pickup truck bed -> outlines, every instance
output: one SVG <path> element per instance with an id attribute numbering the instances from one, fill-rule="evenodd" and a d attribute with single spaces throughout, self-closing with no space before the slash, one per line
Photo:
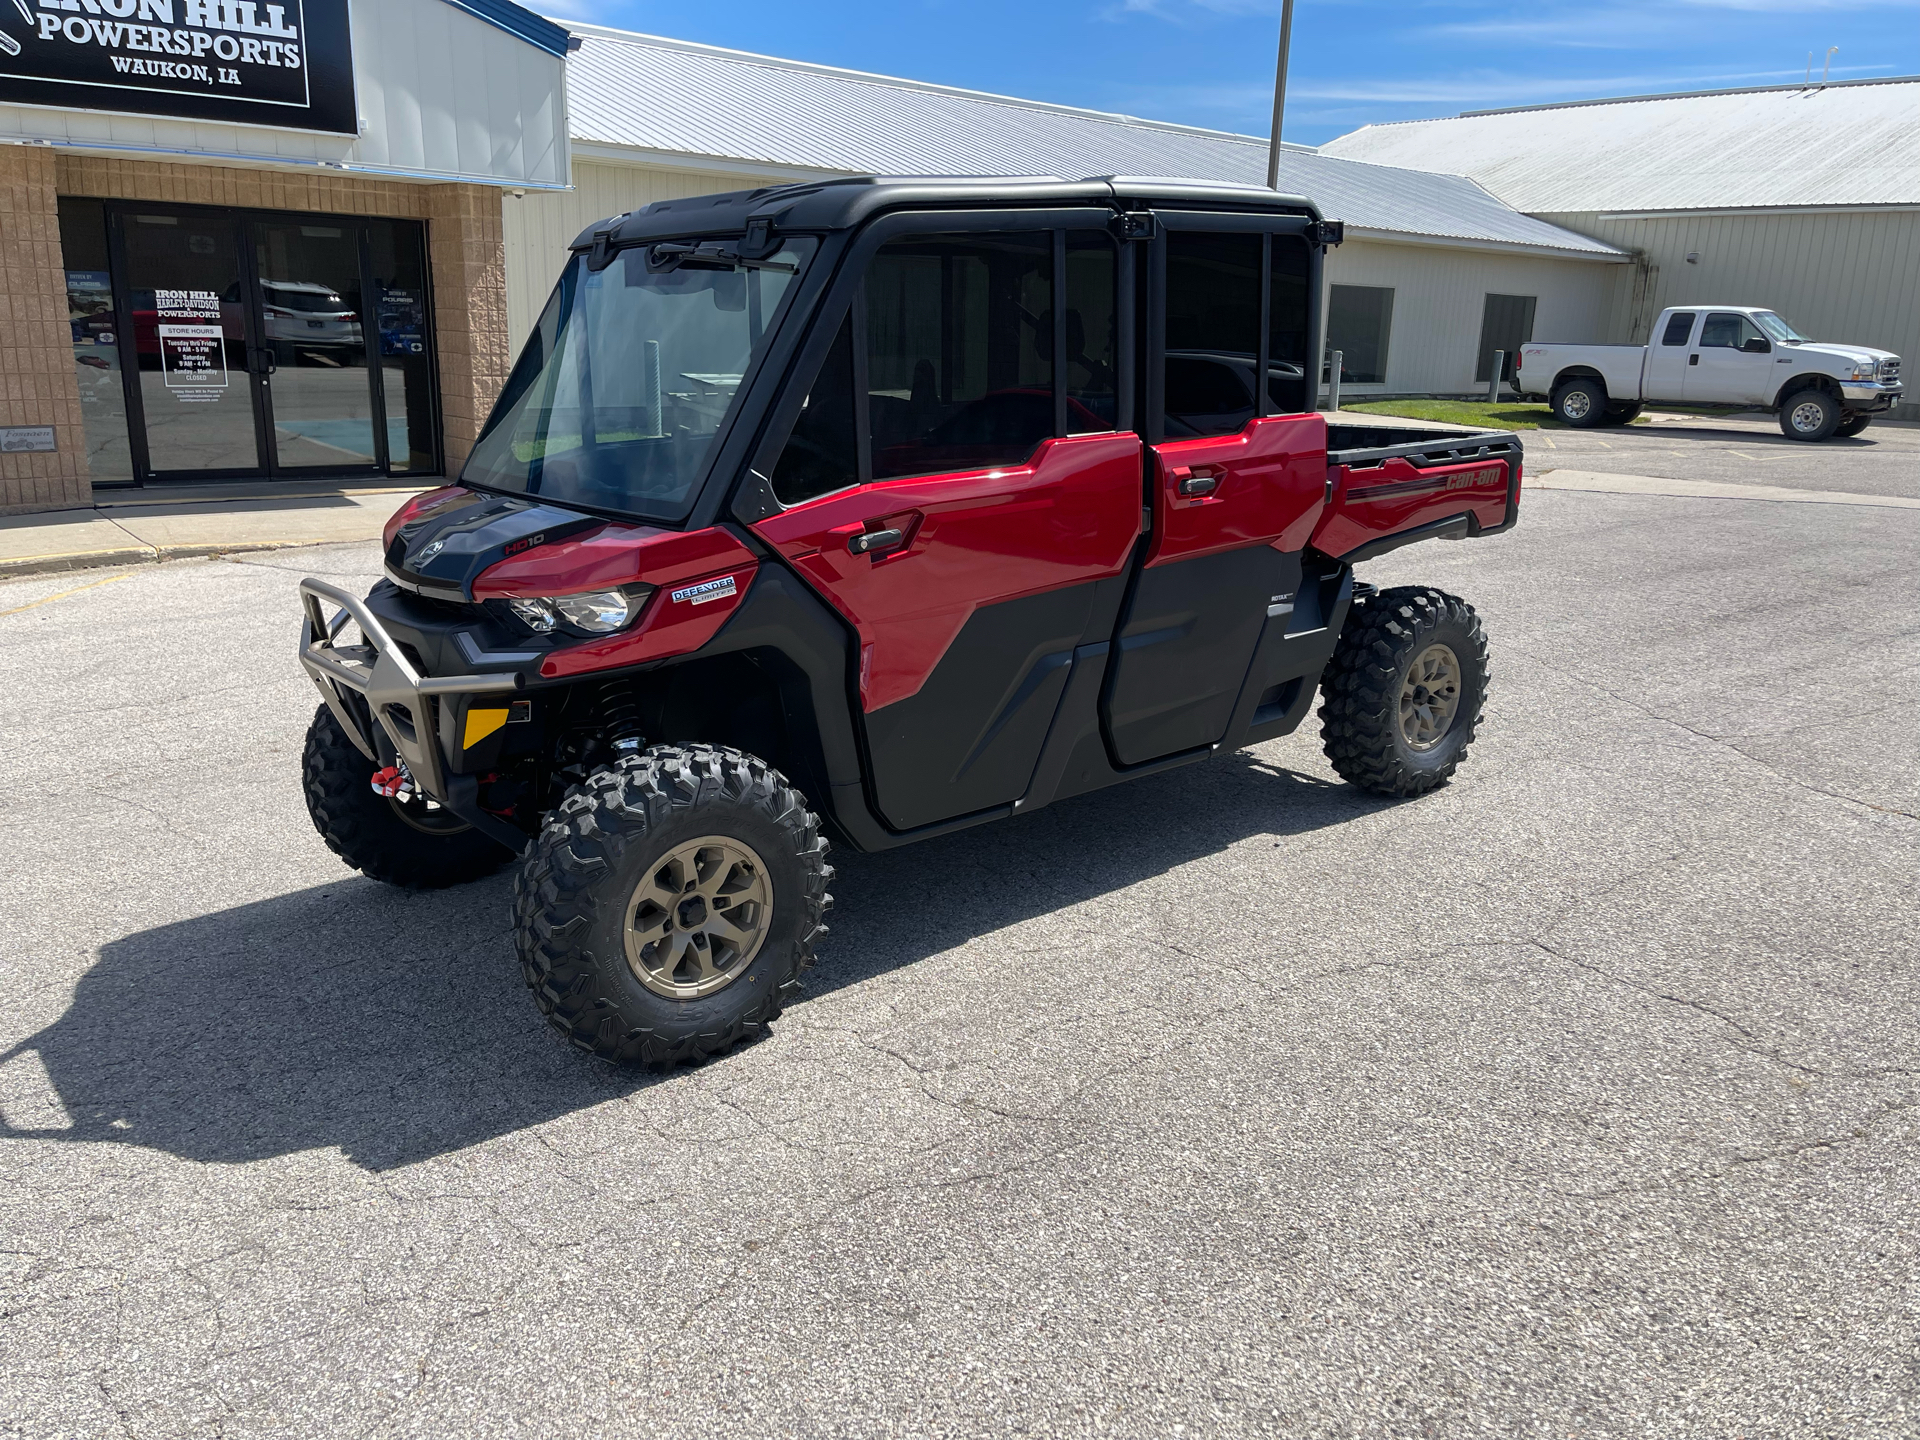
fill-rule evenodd
<path id="1" fill-rule="evenodd" d="M 1426 538 L 1460 539 L 1505 531 L 1516 523 L 1524 450 L 1518 435 L 1505 431 L 1472 431 L 1333 423 L 1328 426 L 1328 509 L 1313 533 L 1312 546 L 1330 557 L 1354 564 Z"/>

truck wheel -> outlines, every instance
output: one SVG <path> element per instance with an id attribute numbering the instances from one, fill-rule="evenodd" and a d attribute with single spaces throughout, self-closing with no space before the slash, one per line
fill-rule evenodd
<path id="1" fill-rule="evenodd" d="M 476 831 L 450 813 L 418 799 L 403 802 L 381 796 L 372 790 L 373 764 L 352 744 L 329 708 L 321 704 L 307 733 L 303 763 L 303 790 L 311 819 L 324 841 L 344 862 L 375 880 L 407 888 L 436 889 L 472 881 L 496 872 L 513 856 L 505 847 Z"/>
<path id="2" fill-rule="evenodd" d="M 1779 412 L 1779 423 L 1784 434 L 1791 439 L 1806 441 L 1822 441 L 1835 434 L 1845 415 L 1838 402 L 1825 391 L 1810 388 L 1796 393 L 1782 402 Z"/>
<path id="3" fill-rule="evenodd" d="M 1643 406 L 1637 403 L 1630 405 L 1609 407 L 1604 423 L 1610 427 L 1622 427 L 1630 425 L 1638 418 L 1642 411 Z"/>
<path id="4" fill-rule="evenodd" d="M 660 1067 L 720 1055 L 777 1017 L 811 963 L 829 905 L 827 845 L 801 794 L 764 761 L 736 750 L 691 744 L 655 747 L 593 772 L 549 814 L 514 884 L 514 933 L 524 976 L 541 1012 L 574 1046 L 609 1059 Z"/>
<path id="5" fill-rule="evenodd" d="M 1388 796 L 1416 796 L 1438 787 L 1451 777 L 1475 737 L 1489 681 L 1488 651 L 1481 622 L 1472 607 L 1457 597 L 1426 587 L 1401 587 L 1380 592 L 1352 609 L 1323 678 L 1321 715 L 1324 750 L 1337 772 L 1352 785 Z"/>
<path id="6" fill-rule="evenodd" d="M 1851 438 L 1864 432 L 1872 422 L 1873 415 L 1862 413 L 1847 416 L 1836 428 L 1834 434 L 1839 437 Z"/>
<path id="7" fill-rule="evenodd" d="M 1551 404 L 1555 416 L 1566 424 L 1576 428 L 1595 428 L 1606 423 L 1608 399 L 1604 386 L 1598 380 L 1579 378 L 1568 382 L 1555 391 Z"/>

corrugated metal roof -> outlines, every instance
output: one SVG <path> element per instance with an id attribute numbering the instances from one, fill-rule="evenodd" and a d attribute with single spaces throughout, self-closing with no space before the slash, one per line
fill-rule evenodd
<path id="1" fill-rule="evenodd" d="M 1517 210 L 1538 213 L 1920 204 L 1920 78 L 1895 80 L 1602 101 L 1364 127 L 1321 148 L 1322 154 L 1472 177 Z"/>
<path id="2" fill-rule="evenodd" d="M 837 174 L 928 175 L 1140 175 L 1264 186 L 1268 144 L 1260 139 L 812 65 L 573 23 L 582 45 L 569 60 L 571 127 L 574 141 Z M 1468 180 L 1325 157 L 1292 148 L 1282 154 L 1280 190 L 1310 197 L 1324 213 L 1356 229 L 1607 258 L 1620 254 L 1604 243 L 1517 213 Z"/>

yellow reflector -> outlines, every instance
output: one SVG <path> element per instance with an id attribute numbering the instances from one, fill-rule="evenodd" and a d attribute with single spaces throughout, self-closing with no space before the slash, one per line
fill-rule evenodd
<path id="1" fill-rule="evenodd" d="M 506 708 L 472 708 L 467 712 L 463 748 L 470 749 L 486 738 L 502 728 L 507 723 L 510 711 Z"/>

